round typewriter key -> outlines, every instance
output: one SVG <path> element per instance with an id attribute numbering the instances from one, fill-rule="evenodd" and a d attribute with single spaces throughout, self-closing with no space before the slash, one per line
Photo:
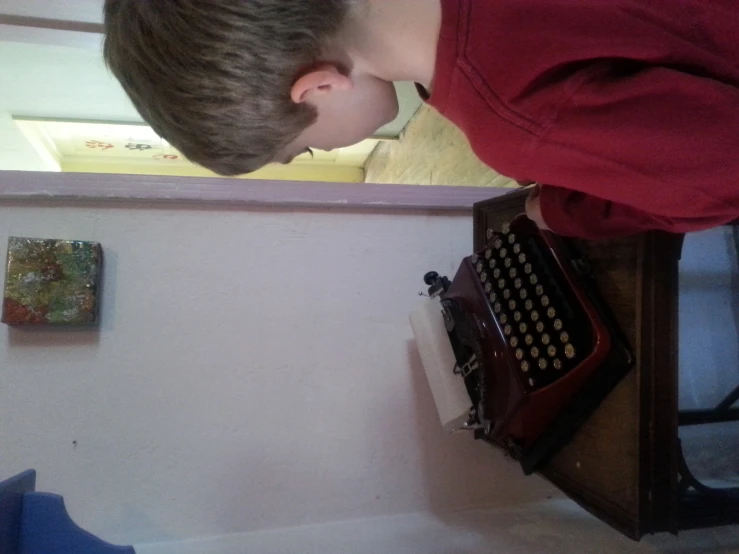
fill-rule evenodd
<path id="1" fill-rule="evenodd" d="M 557 350 L 555 346 L 554 345 L 550 345 L 547 349 L 547 353 L 550 357 L 554 358 L 557 354 Z"/>
<path id="2" fill-rule="evenodd" d="M 487 282 L 488 280 L 488 273 L 487 271 L 483 271 L 480 275 L 480 278 L 483 283 Z"/>
<path id="3" fill-rule="evenodd" d="M 512 334 L 513 330 L 512 326 L 510 325 L 505 325 L 504 328 L 504 333 L 506 336 L 510 336 Z"/>
<path id="4" fill-rule="evenodd" d="M 508 236 L 508 240 L 509 244 L 513 245 L 516 241 L 516 237 L 515 234 L 511 234 Z"/>
<path id="5" fill-rule="evenodd" d="M 516 278 L 514 281 L 514 286 L 516 289 L 520 289 L 521 288 L 523 283 L 522 282 L 520 278 Z"/>
<path id="6" fill-rule="evenodd" d="M 530 370 L 530 365 L 528 361 L 523 361 L 521 364 L 521 369 L 523 373 L 528 373 Z"/>
<path id="7" fill-rule="evenodd" d="M 542 285 L 537 285 L 535 291 L 537 296 L 541 296 L 544 294 L 544 290 Z"/>
<path id="8" fill-rule="evenodd" d="M 506 258 L 508 253 L 508 252 L 506 248 L 501 248 L 499 254 L 500 258 Z"/>
<path id="9" fill-rule="evenodd" d="M 470 261 L 473 265 L 480 261 L 478 256 L 477 255 L 473 255 L 469 257 Z"/>
<path id="10" fill-rule="evenodd" d="M 506 268 L 510 268 L 512 264 L 512 260 L 510 258 L 506 258 L 504 262 L 505 269 Z"/>
<path id="11" fill-rule="evenodd" d="M 489 296 L 490 302 L 493 303 L 497 300 L 497 295 L 495 292 L 491 292 Z"/>
<path id="12" fill-rule="evenodd" d="M 534 342 L 534 339 L 532 335 L 528 334 L 527 333 L 524 340 L 527 346 L 532 346 Z"/>
<path id="13" fill-rule="evenodd" d="M 482 272 L 484 268 L 484 264 L 481 262 L 477 262 L 476 267 L 477 274 Z"/>
<path id="14" fill-rule="evenodd" d="M 541 302 L 543 307 L 548 307 L 550 304 L 550 300 L 548 296 L 544 295 L 543 297 L 542 295 Z"/>
<path id="15" fill-rule="evenodd" d="M 515 311 L 513 317 L 515 322 L 520 322 L 522 318 L 522 314 L 518 311 Z"/>
<path id="16" fill-rule="evenodd" d="M 569 344 L 565 346 L 565 356 L 569 359 L 574 359 L 576 355 L 576 351 L 574 346 L 570 344 Z"/>
<path id="17" fill-rule="evenodd" d="M 518 337 L 514 336 L 512 338 L 511 336 L 510 343 L 511 347 L 515 348 L 518 346 L 519 342 L 519 341 Z"/>
<path id="18" fill-rule="evenodd" d="M 536 322 L 540 319 L 540 315 L 538 311 L 534 310 L 530 313 L 531 320 L 535 322 Z"/>
<path id="19" fill-rule="evenodd" d="M 551 340 L 551 339 L 550 335 L 545 333 L 541 337 L 542 344 L 546 345 L 545 346 L 550 344 Z"/>
<path id="20" fill-rule="evenodd" d="M 500 303 L 496 302 L 494 305 L 494 312 L 497 314 L 501 313 L 502 309 L 502 307 Z"/>
<path id="21" fill-rule="evenodd" d="M 505 280 L 501 278 L 501 279 L 498 280 L 498 286 L 500 289 L 504 289 L 506 284 Z"/>
<path id="22" fill-rule="evenodd" d="M 538 362 L 539 367 L 541 370 L 545 370 L 547 369 L 549 364 L 548 362 L 549 361 L 544 358 L 540 358 Z"/>
<path id="23" fill-rule="evenodd" d="M 520 264 L 525 264 L 530 267 L 530 264 L 526 264 L 527 260 L 527 257 L 525 253 L 520 253 L 518 259 Z"/>
<path id="24" fill-rule="evenodd" d="M 487 249 L 485 252 L 485 258 L 488 260 L 492 258 L 493 254 L 493 250 L 491 249 Z"/>
<path id="25" fill-rule="evenodd" d="M 501 239 L 497 239 L 494 244 L 494 248 L 499 250 L 503 246 L 503 242 Z"/>
<path id="26" fill-rule="evenodd" d="M 528 291 L 525 289 L 521 289 L 520 292 L 520 297 L 523 301 L 524 300 L 528 297 Z"/>
<path id="27" fill-rule="evenodd" d="M 563 328 L 563 323 L 560 319 L 556 319 L 553 323 L 553 326 L 556 331 L 561 331 Z"/>
<path id="28" fill-rule="evenodd" d="M 531 274 L 533 270 L 533 268 L 531 264 L 530 263 L 526 263 L 524 267 L 524 272 L 527 274 Z"/>
<path id="29" fill-rule="evenodd" d="M 508 316 L 505 314 L 501 314 L 499 320 L 502 325 L 505 325 L 508 321 Z"/>
<path id="30" fill-rule="evenodd" d="M 553 366 L 556 370 L 560 370 L 563 368 L 563 364 L 561 360 L 557 359 L 556 358 L 553 362 Z"/>
<path id="31" fill-rule="evenodd" d="M 538 358 L 540 353 L 539 348 L 535 346 L 531 348 L 530 353 L 532 358 Z"/>
<path id="32" fill-rule="evenodd" d="M 570 338 L 568 333 L 565 331 L 563 331 L 560 335 L 560 339 L 562 343 L 566 344 L 569 343 Z"/>
<path id="33" fill-rule="evenodd" d="M 547 316 L 551 319 L 553 319 L 556 315 L 556 311 L 553 307 L 549 307 L 547 311 Z"/>
<path id="34" fill-rule="evenodd" d="M 510 299 L 511 295 L 511 291 L 509 289 L 505 289 L 503 292 L 503 298 L 507 300 Z"/>
<path id="35" fill-rule="evenodd" d="M 494 258 L 490 260 L 489 265 L 490 269 L 495 269 L 497 265 L 497 260 Z"/>
<path id="36" fill-rule="evenodd" d="M 519 331 L 523 334 L 527 332 L 528 328 L 527 324 L 525 322 L 521 322 L 519 326 Z"/>
<path id="37" fill-rule="evenodd" d="M 545 329 L 545 326 L 543 322 L 540 321 L 536 323 L 536 329 L 538 333 L 543 333 Z"/>
<path id="38" fill-rule="evenodd" d="M 500 279 L 501 275 L 501 270 L 498 268 L 497 268 L 493 270 L 493 277 L 496 279 Z"/>
<path id="39" fill-rule="evenodd" d="M 487 229 L 487 230 L 486 234 L 487 240 L 491 240 L 494 236 L 494 234 L 495 234 L 493 229 Z"/>
<path id="40" fill-rule="evenodd" d="M 510 233 L 510 223 L 504 223 L 502 226 L 502 232 L 503 234 L 507 234 Z"/>
<path id="41" fill-rule="evenodd" d="M 516 278 L 518 273 L 517 269 L 515 268 L 511 268 L 509 272 L 510 277 L 512 278 Z"/>
<path id="42" fill-rule="evenodd" d="M 539 281 L 538 282 L 538 277 L 536 274 L 532 274 L 529 279 L 530 283 L 533 285 L 537 285 Z"/>
<path id="43" fill-rule="evenodd" d="M 523 360 L 524 356 L 524 351 L 521 349 L 517 349 L 515 353 L 516 358 L 520 361 L 521 360 Z"/>
<path id="44" fill-rule="evenodd" d="M 516 243 L 513 247 L 513 250 L 514 254 L 518 254 L 521 252 L 521 248 L 520 244 Z M 520 257 L 519 260 L 520 262 Z M 523 263 L 522 261 L 521 263 Z"/>
<path id="45" fill-rule="evenodd" d="M 509 308 L 511 311 L 515 310 L 517 305 L 515 300 L 510 300 L 508 306 L 509 304 Z"/>
<path id="46" fill-rule="evenodd" d="M 533 301 L 529 299 L 530 300 L 526 300 L 525 305 L 525 307 L 527 311 L 531 311 L 533 308 Z"/>
<path id="47" fill-rule="evenodd" d="M 488 282 L 486 282 L 485 285 L 485 291 L 486 293 L 490 293 L 492 290 L 492 283 Z"/>

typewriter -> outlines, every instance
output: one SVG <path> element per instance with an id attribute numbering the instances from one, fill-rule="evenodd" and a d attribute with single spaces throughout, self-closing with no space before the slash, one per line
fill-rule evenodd
<path id="1" fill-rule="evenodd" d="M 597 292 L 587 260 L 577 254 L 571 242 L 539 228 L 523 214 L 499 230 L 488 231 L 486 248 L 463 260 L 453 281 L 432 271 L 424 276 L 430 297 L 410 318 L 443 428 L 449 432 L 472 431 L 475 437 L 503 448 L 520 463 L 526 475 L 536 471 L 564 444 L 633 365 L 633 356 L 619 328 Z"/>

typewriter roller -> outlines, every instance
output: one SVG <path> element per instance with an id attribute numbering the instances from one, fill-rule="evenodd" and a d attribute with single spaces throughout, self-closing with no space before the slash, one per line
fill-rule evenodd
<path id="1" fill-rule="evenodd" d="M 566 440 L 574 429 L 626 372 L 633 361 L 622 337 L 585 274 L 586 264 L 572 253 L 563 241 L 551 233 L 542 231 L 524 215 L 502 229 L 488 233 L 488 243 L 482 251 L 464 260 L 451 283 L 433 273 L 427 275 L 426 281 L 440 298 L 446 326 L 457 363 L 455 371 L 464 381 L 471 400 L 470 425 L 476 428 L 476 436 L 504 447 L 523 463 L 526 473 L 531 471 Z"/>

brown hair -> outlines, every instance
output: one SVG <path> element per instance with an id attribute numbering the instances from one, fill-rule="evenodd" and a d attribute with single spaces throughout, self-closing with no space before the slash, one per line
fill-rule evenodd
<path id="1" fill-rule="evenodd" d="M 273 161 L 278 152 L 315 121 L 316 111 L 306 104 L 296 104 L 290 100 L 290 90 L 300 70 L 316 62 L 328 44 L 342 29 L 354 0 L 106 0 L 104 57 L 108 66 L 120 82 L 141 115 L 155 131 L 189 159 L 219 174 L 229 176 L 251 172 Z"/>

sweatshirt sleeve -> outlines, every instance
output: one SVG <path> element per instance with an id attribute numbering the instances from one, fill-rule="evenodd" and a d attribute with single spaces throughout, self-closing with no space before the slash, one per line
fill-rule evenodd
<path id="1" fill-rule="evenodd" d="M 666 68 L 608 63 L 597 67 L 558 111 L 556 119 L 542 137 L 533 154 L 531 166 L 545 169 L 534 177 L 542 184 L 541 207 L 543 220 L 556 233 L 590 239 L 609 238 L 655 229 L 679 233 L 699 230 L 727 223 L 739 217 L 739 83 L 731 84 Z"/>

